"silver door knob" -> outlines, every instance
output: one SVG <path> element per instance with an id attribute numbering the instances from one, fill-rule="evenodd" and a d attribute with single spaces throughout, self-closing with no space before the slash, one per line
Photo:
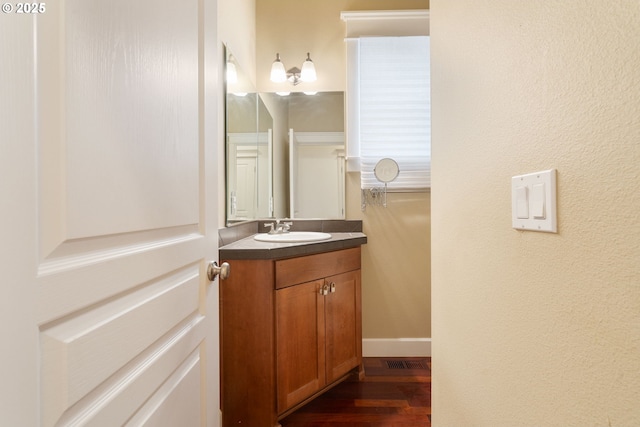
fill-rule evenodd
<path id="1" fill-rule="evenodd" d="M 217 261 L 212 261 L 214 262 L 209 263 L 207 270 L 207 274 L 209 281 L 213 281 L 218 275 L 222 281 L 228 278 L 230 273 L 230 266 L 227 262 L 223 262 L 221 266 L 218 266 Z"/>

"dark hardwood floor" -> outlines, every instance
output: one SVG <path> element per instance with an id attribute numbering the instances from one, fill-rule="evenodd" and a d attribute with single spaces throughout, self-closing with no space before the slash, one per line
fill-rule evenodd
<path id="1" fill-rule="evenodd" d="M 363 381 L 346 380 L 280 421 L 283 427 L 326 427 L 330 426 L 345 427 L 431 427 L 431 358 L 364 358 L 365 377 Z"/>

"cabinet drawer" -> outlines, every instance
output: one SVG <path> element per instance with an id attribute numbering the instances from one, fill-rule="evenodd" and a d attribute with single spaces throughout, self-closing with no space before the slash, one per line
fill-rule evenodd
<path id="1" fill-rule="evenodd" d="M 333 275 L 349 271 L 360 269 L 361 261 L 361 254 L 360 247 L 289 259 L 276 261 L 275 264 L 275 288 L 277 289 L 322 278 Z"/>

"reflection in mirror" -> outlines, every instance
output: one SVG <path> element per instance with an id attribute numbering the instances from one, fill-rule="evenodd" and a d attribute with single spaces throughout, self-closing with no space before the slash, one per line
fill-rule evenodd
<path id="1" fill-rule="evenodd" d="M 262 98 L 262 94 L 258 94 L 257 101 L 257 124 L 258 164 L 258 203 L 257 218 L 266 218 L 274 216 L 273 207 L 273 120 Z"/>
<path id="2" fill-rule="evenodd" d="M 343 219 L 345 215 L 345 153 L 344 130 L 344 94 L 340 92 L 326 92 L 313 95 L 306 95 L 302 93 L 294 93 L 289 96 L 289 115 L 288 120 L 289 134 L 290 180 L 290 218 L 316 218 Z"/>
<path id="3" fill-rule="evenodd" d="M 226 52 L 227 62 L 226 131 L 227 142 L 226 147 L 226 208 L 227 224 L 253 219 L 272 216 L 272 136 L 273 122 L 259 96 L 255 91 L 232 54 L 227 47 Z"/>

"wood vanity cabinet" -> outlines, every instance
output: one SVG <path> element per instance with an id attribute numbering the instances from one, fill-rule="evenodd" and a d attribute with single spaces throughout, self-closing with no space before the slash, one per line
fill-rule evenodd
<path id="1" fill-rule="evenodd" d="M 318 394 L 349 374 L 363 375 L 362 362 L 360 246 L 336 251 L 279 260 L 229 260 L 233 272 L 228 279 L 221 283 L 221 367 L 223 427 L 242 425 L 256 427 L 278 427 L 278 420 L 312 397 Z"/>

